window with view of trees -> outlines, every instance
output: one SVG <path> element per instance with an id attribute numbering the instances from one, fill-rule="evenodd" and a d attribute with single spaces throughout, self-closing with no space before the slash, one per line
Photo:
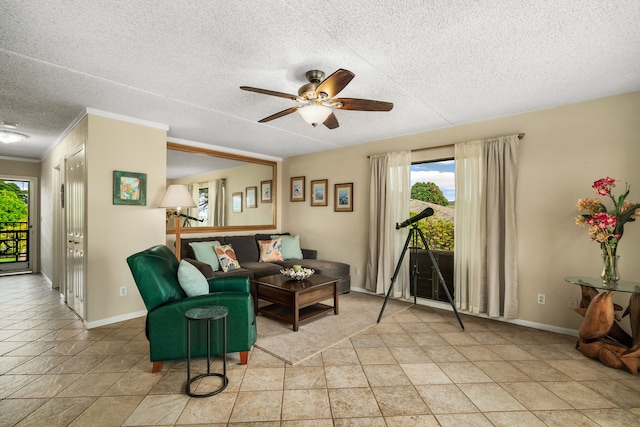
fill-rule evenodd
<path id="1" fill-rule="evenodd" d="M 20 181 L 0 180 L 0 262 L 9 262 L 24 261 L 27 259 L 28 230 L 28 208 L 29 198 L 28 182 Z"/>

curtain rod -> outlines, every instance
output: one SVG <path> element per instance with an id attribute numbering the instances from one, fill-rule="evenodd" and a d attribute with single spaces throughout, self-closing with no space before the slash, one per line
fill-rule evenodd
<path id="1" fill-rule="evenodd" d="M 454 145 L 456 144 L 443 144 L 445 145 L 434 146 L 422 148 L 418 149 L 410 150 L 412 153 L 415 152 L 423 151 L 432 149 L 437 148 Z M 519 140 L 521 140 L 525 137 L 525 133 L 519 133 L 517 136 Z M 370 155 L 366 157 L 368 158 L 372 157 Z"/>

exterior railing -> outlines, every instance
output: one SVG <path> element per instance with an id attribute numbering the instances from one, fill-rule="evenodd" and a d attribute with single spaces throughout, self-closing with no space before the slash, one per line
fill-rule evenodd
<path id="1" fill-rule="evenodd" d="M 24 262 L 29 261 L 28 257 L 29 231 L 28 222 L 0 222 L 0 262 Z"/>

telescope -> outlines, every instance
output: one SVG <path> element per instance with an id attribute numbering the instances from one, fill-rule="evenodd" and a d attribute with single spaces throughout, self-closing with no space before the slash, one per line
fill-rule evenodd
<path id="1" fill-rule="evenodd" d="M 396 230 L 406 227 L 422 219 L 434 215 L 434 210 L 430 207 L 428 207 L 418 214 L 406 220 L 401 223 L 396 223 Z"/>

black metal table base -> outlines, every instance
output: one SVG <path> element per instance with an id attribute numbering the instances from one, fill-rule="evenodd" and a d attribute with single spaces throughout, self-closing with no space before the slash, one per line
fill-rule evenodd
<path id="1" fill-rule="evenodd" d="M 199 313 L 195 316 L 190 316 L 189 310 L 186 315 L 187 319 L 187 376 L 186 393 L 190 396 L 199 398 L 212 396 L 220 393 L 228 387 L 229 380 L 226 374 L 227 368 L 227 360 L 226 356 L 227 350 L 226 329 L 226 319 L 227 313 L 225 307 L 225 312 L 206 315 Z M 207 321 L 207 372 L 191 378 L 191 321 Z M 210 367 L 211 363 L 211 336 L 210 325 L 212 320 L 217 320 L 222 318 L 223 324 L 223 350 L 222 354 L 223 360 L 223 373 L 211 373 Z M 191 391 L 191 385 L 196 381 L 207 377 L 219 377 L 223 379 L 223 385 L 217 389 L 207 393 L 196 393 Z"/>

